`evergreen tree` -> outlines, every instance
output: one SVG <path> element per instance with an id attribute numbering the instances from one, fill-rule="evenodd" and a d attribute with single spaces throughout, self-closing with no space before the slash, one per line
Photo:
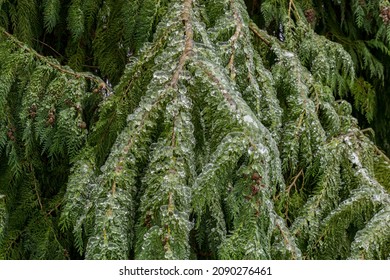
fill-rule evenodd
<path id="1" fill-rule="evenodd" d="M 354 108 L 360 109 L 370 119 L 373 113 L 364 94 L 376 94 L 375 81 L 383 81 L 386 71 L 383 64 L 367 54 L 349 49 L 332 37 L 322 35 L 316 28 L 314 7 L 323 12 L 324 26 L 335 24 L 335 6 L 341 5 L 344 20 L 338 30 L 356 20 L 357 27 L 377 36 L 371 46 L 383 52 L 388 48 L 390 32 L 384 14 L 388 1 L 332 1 L 324 5 L 322 1 L 276 0 L 253 1 L 233 0 L 9 0 L 0 1 L 0 259 L 342 259 L 390 259 L 390 160 L 373 142 L 370 129 L 361 130 L 352 114 Z M 355 106 L 341 98 L 352 94 L 356 101 Z"/>

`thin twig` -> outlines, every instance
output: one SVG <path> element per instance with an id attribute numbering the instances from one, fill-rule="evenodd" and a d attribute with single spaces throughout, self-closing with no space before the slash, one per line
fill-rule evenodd
<path id="1" fill-rule="evenodd" d="M 268 46 L 271 47 L 271 43 L 261 35 L 259 30 L 257 26 L 256 26 L 252 21 L 249 25 L 250 30 L 261 40 Z"/>
<path id="2" fill-rule="evenodd" d="M 298 9 L 297 9 L 293 0 L 290 0 L 289 3 L 289 7 L 288 12 L 289 22 L 291 18 L 291 11 L 293 11 L 295 16 L 296 16 L 297 21 L 298 19 L 299 21 L 300 17 L 298 13 Z"/>
<path id="3" fill-rule="evenodd" d="M 43 210 L 43 207 L 39 193 L 37 182 L 37 179 L 36 179 L 32 165 L 30 163 L 30 171 L 33 177 L 33 180 L 34 188 L 38 201 L 38 202 L 40 206 L 40 210 Z"/>
<path id="4" fill-rule="evenodd" d="M 59 56 L 63 57 L 63 55 L 59 53 L 59 52 L 52 47 L 46 43 L 37 39 L 34 38 L 34 40 L 41 44 L 45 46 L 54 52 Z"/>
<path id="5" fill-rule="evenodd" d="M 298 179 L 301 175 L 304 176 L 303 170 L 302 168 L 296 176 L 294 176 L 292 183 L 288 186 L 286 191 L 289 193 L 292 187 L 297 185 L 296 184 L 296 183 Z"/>
<path id="6" fill-rule="evenodd" d="M 107 86 L 101 78 L 88 74 L 77 72 L 70 70 L 66 69 L 60 65 L 54 63 L 50 61 L 44 56 L 40 54 L 31 48 L 27 46 L 22 42 L 17 39 L 11 34 L 9 33 L 5 30 L 1 28 L 0 31 L 21 48 L 29 52 L 46 64 L 50 65 L 53 68 L 63 73 L 74 76 L 74 77 L 79 78 L 81 77 L 90 80 L 94 81 L 99 84 L 104 84 L 104 88 L 107 88 Z"/>
<path id="7" fill-rule="evenodd" d="M 375 144 L 374 148 L 377 153 L 385 159 L 385 161 L 387 161 L 390 165 L 390 160 L 384 152 L 382 152 Z"/>
<path id="8" fill-rule="evenodd" d="M 370 128 L 366 128 L 361 130 L 359 130 L 363 133 L 369 132 L 372 133 L 375 131 L 373 129 L 369 127 Z"/>
<path id="9" fill-rule="evenodd" d="M 291 0 L 289 1 L 288 16 L 290 22 L 291 17 L 292 3 L 294 2 Z"/>
<path id="10" fill-rule="evenodd" d="M 46 216 L 50 216 L 52 212 L 53 212 L 60 207 L 63 201 L 61 200 L 60 202 L 55 205 L 53 209 L 51 209 L 48 213 L 47 211 Z"/>

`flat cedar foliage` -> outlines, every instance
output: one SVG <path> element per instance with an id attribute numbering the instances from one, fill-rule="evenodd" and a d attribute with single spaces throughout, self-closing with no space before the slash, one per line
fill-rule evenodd
<path id="1" fill-rule="evenodd" d="M 385 64 L 390 61 L 390 3 L 386 0 L 348 0 L 328 1 L 306 0 L 41 0 L 0 0 L 0 259 L 390 259 L 390 160 L 375 144 L 388 150 L 386 122 L 390 114 L 386 115 L 389 71 Z M 359 129 L 357 117 L 364 126 L 372 126 L 379 135 L 376 140 L 372 129 Z"/>

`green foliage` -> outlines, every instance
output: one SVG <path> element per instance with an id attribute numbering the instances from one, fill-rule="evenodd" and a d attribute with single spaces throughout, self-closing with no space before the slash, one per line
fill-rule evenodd
<path id="1" fill-rule="evenodd" d="M 92 93 L 88 93 L 88 88 L 102 81 L 98 78 L 86 73 L 77 73 L 66 67 L 62 67 L 55 60 L 41 56 L 2 30 L 0 47 L 2 60 L 1 77 L 1 147 L 0 153 L 2 162 L 1 185 L 0 193 L 4 193 L 6 203 L 6 213 L 10 213 L 9 220 L 3 230 L 5 240 L 1 243 L 2 248 L 13 249 L 9 242 L 14 243 L 13 237 L 22 240 L 18 246 L 18 252 L 1 251 L 5 258 L 57 258 L 64 255 L 60 241 L 51 242 L 58 238 L 59 231 L 56 224 L 48 214 L 57 211 L 59 200 L 55 195 L 63 190 L 67 180 L 69 160 L 75 156 L 86 142 L 87 126 L 83 114 L 83 106 L 86 101 L 91 98 Z M 24 211 L 27 215 L 20 215 Z M 39 224 L 35 219 L 40 219 Z M 25 226 L 26 230 L 20 231 Z M 55 200 L 57 204 L 53 206 Z"/>
<path id="2" fill-rule="evenodd" d="M 358 126 L 357 121 L 352 115 L 353 107 L 342 98 L 353 95 L 355 107 L 371 121 L 375 118 L 375 99 L 378 84 L 383 84 L 386 75 L 385 66 L 370 49 L 388 54 L 388 48 L 380 30 L 367 23 L 367 18 L 385 4 L 352 1 L 351 9 L 342 4 L 341 14 L 344 20 L 335 34 L 352 23 L 377 38 L 350 45 L 315 32 L 316 17 L 307 11 L 315 7 L 335 21 L 334 3 L 318 6 L 316 1 L 261 1 L 260 13 L 253 22 L 243 0 L 79 1 L 46 1 L 39 4 L 30 0 L 31 11 L 25 12 L 24 1 L 0 3 L 0 53 L 0 259 L 362 259 L 387 259 L 390 253 L 388 222 L 390 203 L 390 161 Z M 35 22 L 36 31 L 14 23 L 19 22 Z"/>
<path id="3" fill-rule="evenodd" d="M 44 19 L 44 24 L 45 28 L 48 32 L 52 32 L 54 28 L 57 24 L 59 22 L 60 10 L 60 0 L 45 0 L 42 5 L 44 10 L 43 9 Z"/>
<path id="4" fill-rule="evenodd" d="M 329 40 L 339 43 L 351 56 L 356 73 L 359 78 L 357 83 L 350 84 L 338 93 L 341 97 L 347 97 L 351 103 L 355 103 L 355 109 L 359 111 L 358 116 L 363 125 L 371 125 L 377 133 L 375 141 L 389 154 L 389 131 L 387 125 L 389 116 L 388 88 L 387 84 L 389 72 L 386 68 L 389 62 L 390 24 L 389 1 L 382 0 L 370 1 L 351 0 L 331 1 L 326 2 L 313 0 L 277 1 L 262 1 L 257 14 L 263 17 L 256 17 L 257 23 L 261 24 L 265 23 L 267 29 L 286 38 L 291 34 L 298 37 L 302 36 L 302 28 L 296 29 L 294 23 L 300 21 L 307 22 L 316 33 L 325 36 L 327 40 L 322 42 L 328 45 Z M 321 66 L 325 69 L 329 63 L 325 63 Z M 309 43 L 313 47 L 318 45 Z M 277 31 L 274 26 L 279 27 Z M 328 60 L 333 58 L 327 56 Z M 255 3 L 256 1 L 248 1 Z M 315 50 L 322 50 L 317 48 Z"/>
<path id="5" fill-rule="evenodd" d="M 6 205 L 4 200 L 5 196 L 3 195 L 1 195 L 0 198 L 1 199 L 0 206 L 0 239 L 3 239 L 4 228 L 6 223 L 7 215 L 6 209 Z"/>

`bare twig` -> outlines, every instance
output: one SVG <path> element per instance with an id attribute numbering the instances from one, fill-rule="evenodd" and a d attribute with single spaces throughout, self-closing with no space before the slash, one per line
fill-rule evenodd
<path id="1" fill-rule="evenodd" d="M 286 191 L 289 193 L 292 187 L 297 185 L 296 184 L 296 183 L 298 179 L 301 175 L 304 176 L 304 173 L 302 168 L 296 176 L 294 176 L 292 183 L 288 186 Z"/>

